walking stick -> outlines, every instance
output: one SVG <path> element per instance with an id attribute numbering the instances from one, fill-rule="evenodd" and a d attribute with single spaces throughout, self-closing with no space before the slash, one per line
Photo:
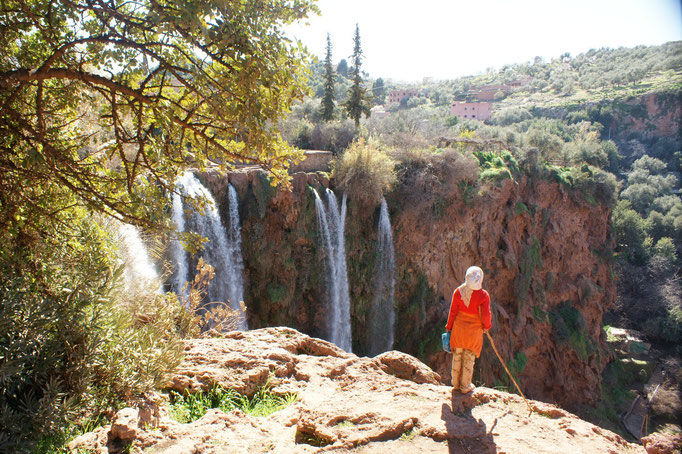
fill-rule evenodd
<path id="1" fill-rule="evenodd" d="M 521 395 L 524 401 L 528 407 L 530 411 L 529 416 L 531 415 L 533 411 L 532 407 L 531 407 L 513 376 L 510 372 L 505 363 L 502 359 L 497 349 L 493 340 L 488 331 L 485 332 L 490 342 L 492 347 L 501 363 L 514 384 Z"/>

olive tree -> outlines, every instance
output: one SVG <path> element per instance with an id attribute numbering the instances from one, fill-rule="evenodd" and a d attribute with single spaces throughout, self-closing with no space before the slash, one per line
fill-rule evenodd
<path id="1" fill-rule="evenodd" d="M 305 17 L 315 8 L 311 0 L 275 0 L 210 2 L 189 0 L 180 3 L 162 0 L 62 0 L 6 0 L 0 5 L 0 194 L 2 232 L 39 216 L 50 217 L 76 203 L 128 222 L 161 224 L 160 201 L 179 173 L 190 166 L 201 169 L 212 164 L 225 171 L 235 162 L 248 162 L 267 167 L 277 182 L 285 180 L 288 162 L 299 155 L 281 139 L 275 126 L 293 100 L 300 99 L 305 92 L 303 48 L 285 37 L 283 26 Z"/>

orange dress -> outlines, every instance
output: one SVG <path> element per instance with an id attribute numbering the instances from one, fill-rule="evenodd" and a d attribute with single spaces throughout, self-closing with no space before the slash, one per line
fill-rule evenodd
<path id="1" fill-rule="evenodd" d="M 465 348 L 475 353 L 476 357 L 480 357 L 483 341 L 483 330 L 489 330 L 491 326 L 490 296 L 486 290 L 474 290 L 471 296 L 469 306 L 465 305 L 462 299 L 458 287 L 453 294 L 446 330 L 451 331 L 450 344 L 452 351 L 456 348 Z"/>

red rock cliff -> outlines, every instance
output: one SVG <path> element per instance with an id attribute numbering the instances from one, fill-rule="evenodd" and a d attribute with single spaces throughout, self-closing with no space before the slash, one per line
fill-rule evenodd
<path id="1" fill-rule="evenodd" d="M 452 292 L 460 282 L 468 265 L 477 264 L 486 272 L 484 285 L 492 297 L 494 322 L 491 333 L 501 354 L 529 397 L 565 405 L 595 402 L 600 394 L 600 374 L 609 358 L 601 328 L 603 313 L 615 299 L 615 288 L 610 269 L 609 208 L 580 200 L 557 183 L 523 177 L 515 181 L 507 180 L 500 185 L 484 185 L 477 194 L 466 194 L 454 185 L 443 185 L 440 193 L 420 193 L 405 180 L 387 198 L 393 226 L 396 255 L 396 319 L 394 348 L 422 358 L 448 381 L 450 356 L 439 350 Z M 240 196 L 245 268 L 245 295 L 250 328 L 287 325 L 314 336 L 325 337 L 324 275 L 320 264 L 315 207 L 311 188 L 330 185 L 322 174 L 295 174 L 291 191 L 271 188 L 262 173 L 242 172 L 228 175 Z M 367 319 L 371 302 L 378 210 L 361 209 L 350 201 L 347 221 L 346 238 L 354 353 L 366 354 L 371 328 Z M 511 384 L 486 340 L 474 380 L 490 386 Z M 209 175 L 203 177 L 219 200 L 224 200 L 225 181 Z"/>

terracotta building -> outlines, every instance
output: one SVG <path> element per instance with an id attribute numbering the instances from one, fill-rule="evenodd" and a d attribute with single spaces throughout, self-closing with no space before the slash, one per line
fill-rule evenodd
<path id="1" fill-rule="evenodd" d="M 489 119 L 491 115 L 491 103 L 487 102 L 452 102 L 450 108 L 450 113 L 460 118 L 470 119 L 471 118 L 482 121 Z"/>
<path id="2" fill-rule="evenodd" d="M 390 90 L 388 97 L 388 103 L 400 103 L 404 99 L 408 100 L 412 97 L 416 96 L 420 96 L 419 90 L 415 89 L 404 89 L 400 90 Z"/>

